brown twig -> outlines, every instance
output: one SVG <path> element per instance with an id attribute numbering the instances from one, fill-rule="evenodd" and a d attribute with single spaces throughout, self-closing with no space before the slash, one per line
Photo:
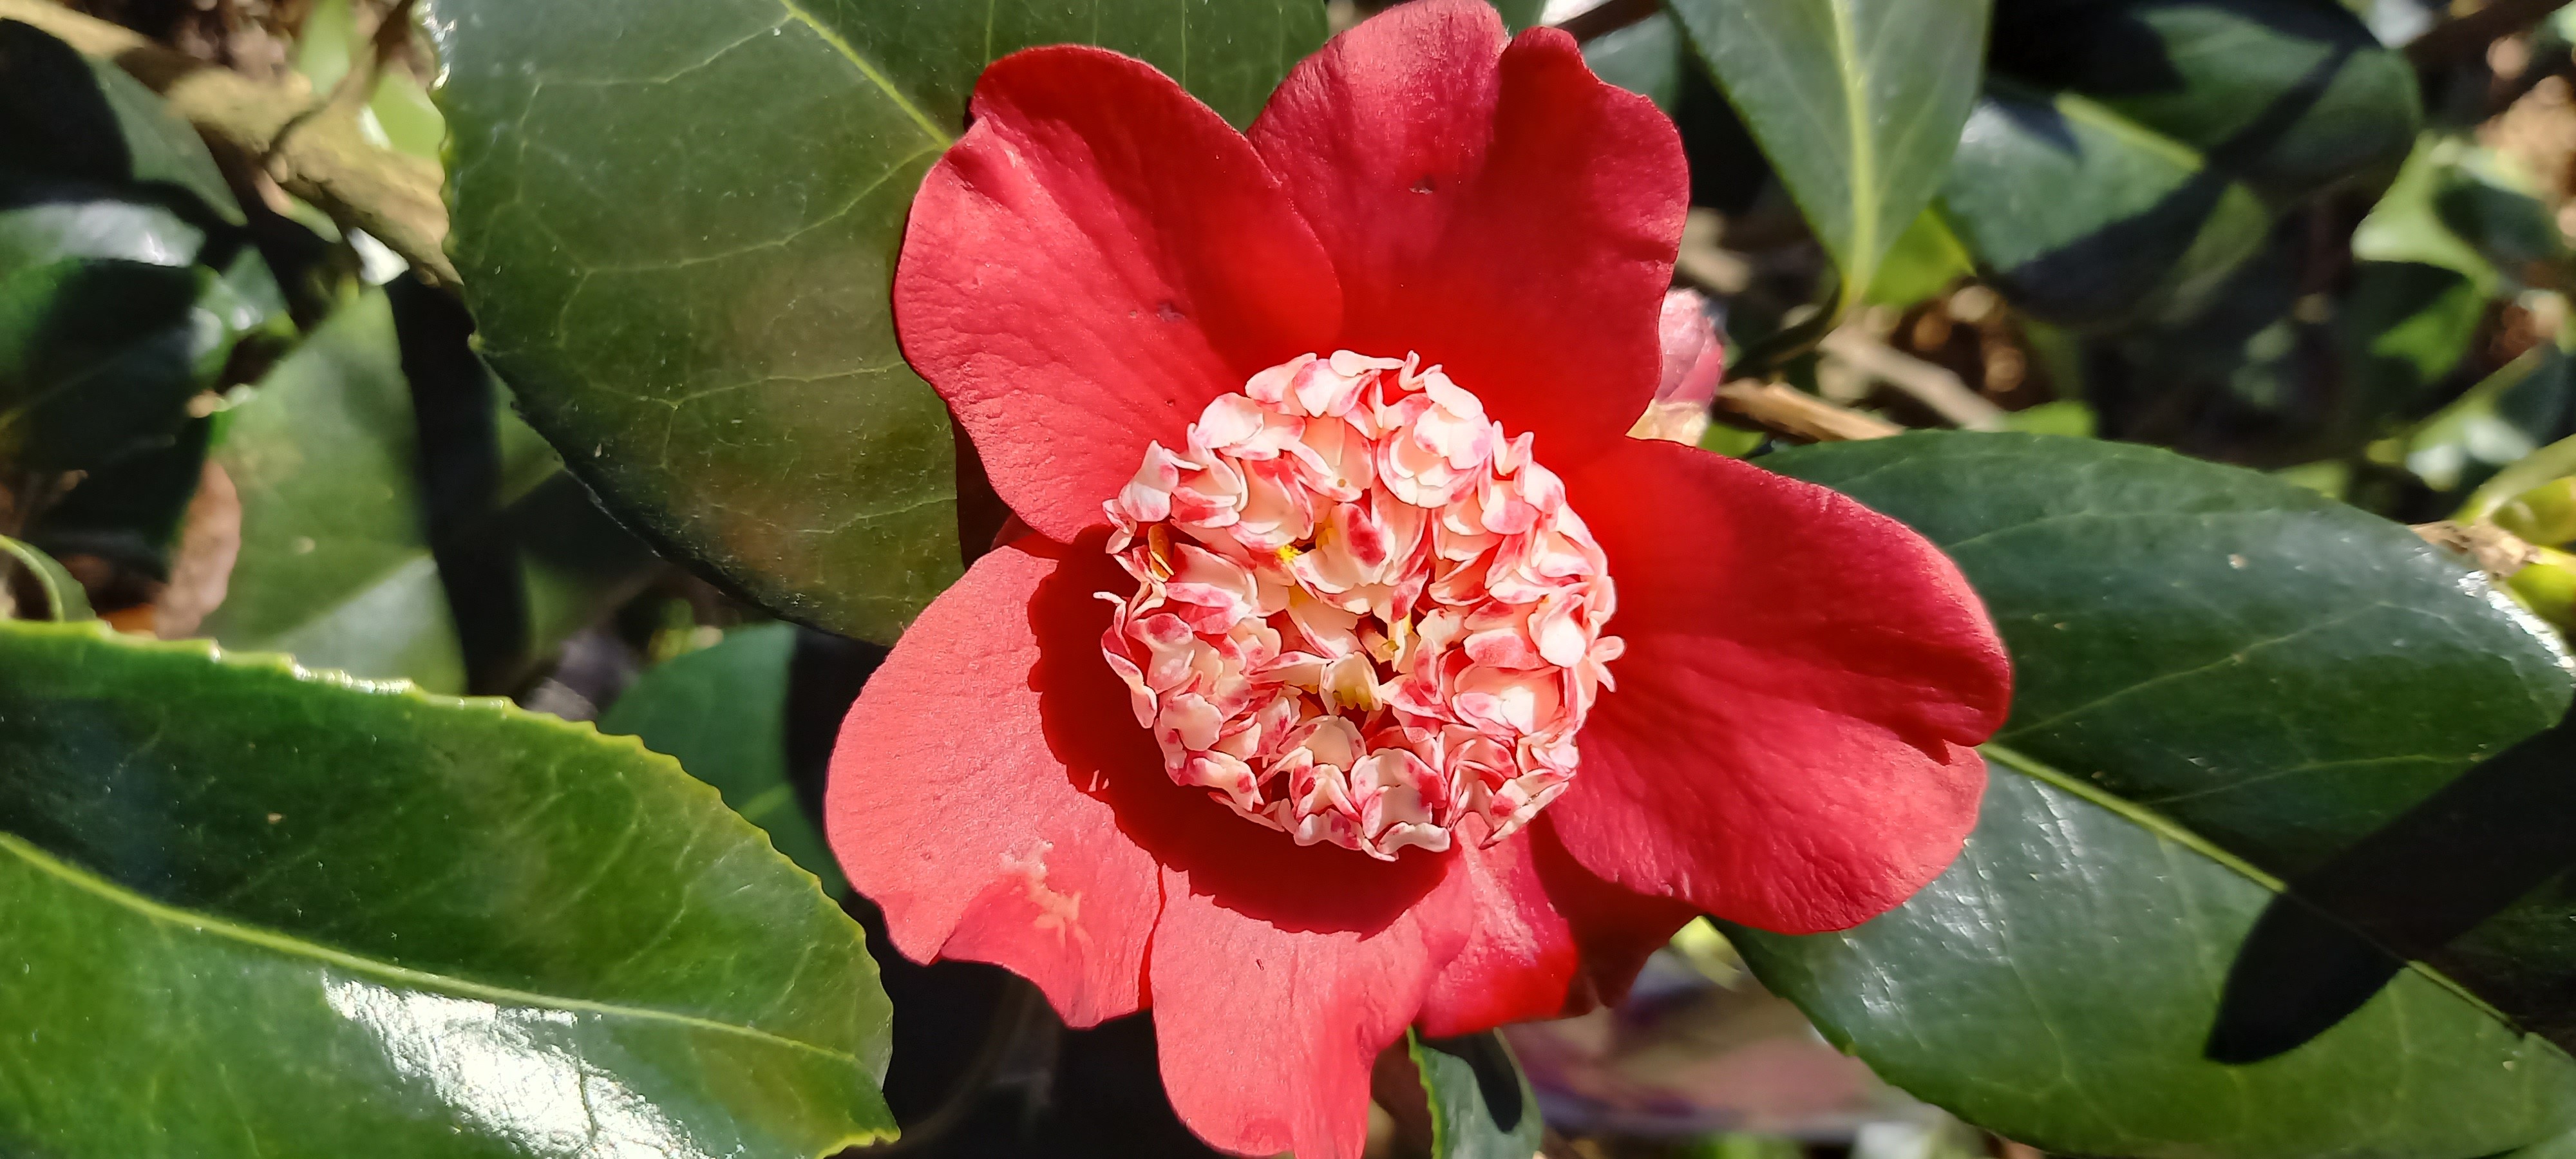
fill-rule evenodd
<path id="1" fill-rule="evenodd" d="M 1847 326 L 1832 332 L 1820 344 L 1820 349 L 1861 373 L 1898 389 L 1962 429 L 1988 431 L 2006 428 L 2003 409 L 1967 387 L 1956 374 L 1938 365 L 1899 351 L 1858 329 Z"/>
<path id="2" fill-rule="evenodd" d="M 2436 26 L 2406 44 L 2403 50 L 2409 61 L 2420 70 L 2463 61 L 2484 52 L 2488 44 L 2501 37 L 2527 28 L 2569 2 L 2569 0 L 2494 0 L 2481 9 Z"/>
<path id="3" fill-rule="evenodd" d="M 364 137 L 356 106 L 330 107 L 299 76 L 268 84 L 157 45 L 133 31 L 39 0 L 0 0 L 0 18 L 24 21 L 92 56 L 109 58 L 165 98 L 173 112 L 201 132 L 260 160 L 263 168 L 283 189 L 317 206 L 345 228 L 363 230 L 406 259 L 433 284 L 453 290 L 459 279 L 443 248 L 448 222 L 440 191 L 441 173 L 437 164 L 373 144 Z"/>
<path id="4" fill-rule="evenodd" d="M 1717 405 L 1773 433 L 1806 441 L 1845 441 L 1884 437 L 1901 433 L 1903 428 L 1888 421 L 1817 398 L 1784 385 L 1748 379 L 1722 384 L 1716 398 Z"/>

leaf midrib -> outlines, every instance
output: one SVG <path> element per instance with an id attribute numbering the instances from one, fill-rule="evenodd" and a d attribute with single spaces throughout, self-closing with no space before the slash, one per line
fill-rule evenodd
<path id="1" fill-rule="evenodd" d="M 805 25 L 822 41 L 849 60 L 862 76 L 878 88 L 917 124 L 924 134 L 944 149 L 953 143 L 953 138 L 844 37 L 805 9 L 798 0 L 777 0 L 789 18 Z"/>
<path id="2" fill-rule="evenodd" d="M 1876 141 L 1869 132 L 1868 98 L 1850 0 L 1827 0 L 1826 7 L 1832 27 L 1835 51 L 1839 59 L 1838 80 L 1844 93 L 1846 129 L 1851 142 L 1852 170 L 1846 185 L 1851 195 L 1853 218 L 1850 269 L 1846 274 L 1841 296 L 1846 303 L 1858 301 L 1874 278 L 1879 214 L 1883 207 L 1877 189 Z"/>
<path id="3" fill-rule="evenodd" d="M 154 922 L 293 957 L 304 958 L 405 987 L 488 1001 L 496 1005 L 560 1010 L 655 1022 L 741 1037 L 817 1055 L 865 1072 L 856 1054 L 752 1028 L 674 1012 L 523 991 L 395 965 L 329 948 L 273 931 L 161 903 L 60 859 L 16 834 L 0 832 L 0 848 L 39 871 Z"/>

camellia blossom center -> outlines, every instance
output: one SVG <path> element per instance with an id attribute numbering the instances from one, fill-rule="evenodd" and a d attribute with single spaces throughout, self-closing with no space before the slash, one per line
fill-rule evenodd
<path id="1" fill-rule="evenodd" d="M 1178 452 L 1150 443 L 1141 469 L 1106 508 L 1114 529 L 1107 548 L 1139 586 L 1132 594 L 1101 593 L 1117 607 L 1102 647 L 1177 783 L 1206 788 L 1243 817 L 1292 834 L 1300 844 L 1327 842 L 1390 860 L 1407 845 L 1444 851 L 1466 818 L 1482 818 L 1471 834 L 1489 843 L 1513 833 L 1569 785 L 1578 768 L 1577 735 L 1623 645 L 1601 630 L 1616 609 L 1603 551 L 1566 501 L 1561 480 L 1533 459 L 1532 435 L 1511 436 L 1438 367 L 1341 351 L 1273 366 L 1207 406 Z"/>

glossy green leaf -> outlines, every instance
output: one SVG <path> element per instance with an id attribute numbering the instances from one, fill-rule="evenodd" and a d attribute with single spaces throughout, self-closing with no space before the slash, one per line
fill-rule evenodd
<path id="1" fill-rule="evenodd" d="M 2018 435 L 1919 434 L 1774 454 L 1766 465 L 1839 489 L 1912 525 L 1950 554 L 1986 603 L 2016 663 L 2016 693 L 1979 829 L 1959 863 L 1910 903 L 1849 933 L 1792 939 L 1742 930 L 1739 943 L 1763 978 L 1891 1080 L 1982 1125 L 2053 1151 L 2146 1156 L 2485 1155 L 2543 1138 L 2576 1120 L 2576 1068 L 2461 989 L 2523 1014 L 2543 1013 L 2529 979 L 2416 966 L 2326 1034 L 2274 1060 L 2238 1068 L 2204 1058 L 2223 986 L 2247 929 L 2280 888 L 2449 786 L 2478 761 L 2559 718 L 2571 696 L 2563 651 L 2459 561 L 2426 546 L 2408 530 L 2274 478 L 2135 446 Z M 2564 915 L 2564 903 L 2536 898 L 2494 925 Z"/>
<path id="2" fill-rule="evenodd" d="M 2006 0 L 1997 9 L 1988 96 L 1973 116 L 1940 199 L 1945 218 L 1981 266 L 2023 310 L 2058 324 L 2096 329 L 2173 325 L 2211 306 L 2227 277 L 2260 251 L 2273 214 L 2340 183 L 2373 184 L 2395 173 L 2421 121 L 2413 71 L 2349 13 L 2307 0 L 2106 0 L 2096 3 Z"/>
<path id="3" fill-rule="evenodd" d="M 1872 283 L 1887 252 L 1938 190 L 1975 96 L 1991 0 L 1671 0 L 1671 9 L 1843 273 L 1843 304 L 1856 303 Z"/>
<path id="4" fill-rule="evenodd" d="M 1979 826 L 1955 866 L 1900 909 L 1846 933 L 1792 939 L 1733 927 L 1728 930 L 1766 986 L 1797 1001 L 1829 1039 L 1864 1058 L 1881 1077 L 1972 1122 L 2052 1152 L 2162 1159 L 2337 1157 L 2471 1159 L 2546 1138 L 2576 1123 L 2576 1062 L 2545 1041 L 2517 1032 L 2426 970 L 2408 970 L 2358 1013 L 2305 1047 L 2261 1064 L 2229 1067 L 2201 1057 L 2234 949 L 2274 893 L 2267 882 L 2180 832 L 2146 822 L 2067 778 L 2035 778 L 1994 761 Z"/>
<path id="5" fill-rule="evenodd" d="M 214 384 L 237 340 L 284 318 L 276 285 L 237 227 L 243 218 L 200 140 L 147 90 L 111 63 L 89 61 L 26 24 L 0 22 L 0 463 L 43 473 L 93 470 L 168 443 L 186 422 L 188 397 Z"/>
<path id="6" fill-rule="evenodd" d="M 433 0 L 429 15 L 447 77 L 439 95 L 453 134 L 453 248 L 485 350 L 535 425 L 624 517 L 782 615 L 884 641 L 959 573 L 953 438 L 940 402 L 900 359 L 886 294 L 906 211 L 921 176 L 961 128 L 966 95 L 987 61 L 1022 47 L 1073 40 L 1101 44 L 1154 62 L 1238 124 L 1249 120 L 1287 67 L 1321 43 L 1325 20 L 1317 0 L 1095 0 L 1079 5 L 769 0 L 591 0 L 533 5 L 511 0 Z"/>
<path id="7" fill-rule="evenodd" d="M 80 621 L 94 618 L 83 588 L 55 559 L 23 542 L 0 536 L 0 585 L 6 585 L 10 609 L 0 609 L 0 619 L 14 618 L 59 621 Z"/>
<path id="8" fill-rule="evenodd" d="M 2252 190 L 2213 171 L 2201 155 L 2172 140 L 2149 131 L 2078 95 L 2048 95 L 1998 81 L 1975 106 L 1940 194 L 1939 215 L 1989 281 L 2031 315 L 2063 326 L 2101 328 L 2179 320 L 2197 312 L 2263 244 L 2270 228 L 2269 213 Z"/>
<path id="9" fill-rule="evenodd" d="M 1428 1039 L 1408 1029 L 1407 1047 L 1430 1105 L 1433 1159 L 1530 1159 L 1539 1149 L 1543 1132 L 1536 1095 L 1501 1035 L 1491 1031 L 1455 1039 Z"/>
<path id="10" fill-rule="evenodd" d="M 786 714 L 796 628 L 780 623 L 735 629 L 716 645 L 683 654 L 650 670 L 623 693 L 598 724 L 603 732 L 636 735 L 647 747 L 678 759 L 691 774 L 718 788 L 728 806 L 769 833 L 774 845 L 838 896 L 849 888 L 819 828 L 800 805 L 787 771 Z"/>
<path id="11" fill-rule="evenodd" d="M 641 746 L 492 701 L 456 701 L 186 644 L 141 642 L 89 625 L 0 625 L 0 936 L 15 967 L 0 1000 L 12 1044 L 0 1059 L 0 1147 L 17 1154 L 86 1155 L 501 1157 L 620 1153 L 805 1158 L 893 1133 L 876 1085 L 886 1064 L 889 1011 L 859 929 L 706 788 Z"/>
<path id="12" fill-rule="evenodd" d="M 2340 181 L 2376 175 L 2383 182 L 2405 156 L 2421 118 L 2417 78 L 2400 53 L 2383 47 L 2353 14 L 2307 0 L 2119 0 L 2072 4 L 2043 0 L 1999 0 L 1990 68 L 2047 90 L 2081 93 L 2113 114 L 2198 152 L 2279 207 L 2294 204 Z"/>

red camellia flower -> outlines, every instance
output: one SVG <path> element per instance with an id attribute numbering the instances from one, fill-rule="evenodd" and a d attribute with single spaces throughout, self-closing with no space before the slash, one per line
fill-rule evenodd
<path id="1" fill-rule="evenodd" d="M 1685 208 L 1686 170 L 1674 129 L 1647 101 L 1596 80 L 1562 32 L 1506 33 L 1479 0 L 1417 0 L 1347 32 L 1293 70 L 1246 136 L 1142 62 L 1085 46 L 1033 49 L 992 64 L 975 90 L 972 127 L 925 178 L 899 258 L 893 305 L 904 353 L 949 404 L 1018 523 L 916 622 L 858 699 L 834 756 L 827 814 L 836 853 L 907 955 L 997 962 L 1034 981 L 1075 1026 L 1151 1009 L 1167 1091 L 1182 1120 L 1219 1148 L 1324 1159 L 1361 1152 L 1371 1059 L 1412 1025 L 1443 1036 L 1574 1010 L 1622 991 L 1646 955 L 1696 912 L 1790 933 L 1846 928 L 1896 905 L 1953 860 L 1975 815 L 1984 769 L 1972 749 L 2001 723 L 2010 678 L 1990 622 L 1949 561 L 1911 531 L 1832 492 L 1678 444 L 1628 437 L 1664 378 L 1659 322 Z M 1675 390 L 1704 400 L 1716 368 L 1681 312 Z"/>

